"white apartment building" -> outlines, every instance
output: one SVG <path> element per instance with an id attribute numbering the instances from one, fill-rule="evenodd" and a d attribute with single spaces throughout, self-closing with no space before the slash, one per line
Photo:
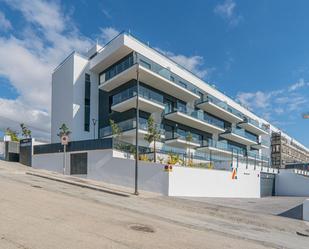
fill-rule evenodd
<path id="1" fill-rule="evenodd" d="M 122 130 L 121 139 L 131 144 L 135 144 L 137 81 L 139 84 L 139 145 L 145 147 L 152 147 L 145 141 L 144 136 L 147 132 L 147 120 L 151 114 L 162 133 L 161 140 L 158 146 L 162 150 L 174 148 L 185 153 L 189 144 L 192 154 L 208 156 L 220 160 L 225 157 L 230 158 L 235 156 L 260 163 L 269 163 L 270 132 L 268 123 L 217 89 L 202 80 L 166 56 L 138 40 L 130 34 L 122 33 L 103 47 L 96 45 L 85 55 L 81 55 L 75 52 L 69 55 L 55 70 L 52 77 L 52 122 L 51 139 L 53 143 L 60 141 L 57 136 L 58 130 L 63 122 L 72 130 L 71 141 L 110 137 L 113 133 L 109 124 L 112 119 Z M 190 133 L 190 141 L 187 140 Z"/>
<path id="2" fill-rule="evenodd" d="M 274 194 L 275 176 L 279 171 L 271 168 L 270 158 L 271 154 L 270 147 L 271 132 L 276 129 L 270 124 L 166 56 L 127 33 L 121 33 L 103 47 L 96 45 L 84 55 L 73 52 L 54 70 L 52 77 L 52 105 L 51 144 L 47 145 L 34 146 L 32 166 L 36 168 L 43 168 L 68 174 L 82 175 L 89 178 L 132 187 L 134 180 L 134 160 L 136 153 L 136 138 L 138 142 L 139 161 L 139 185 L 142 189 L 168 195 L 179 196 L 246 197 L 259 197 Z M 67 150 L 68 155 L 66 158 L 58 135 L 59 129 L 64 122 L 71 129 L 70 141 Z M 149 117 L 154 119 L 156 130 L 160 132 L 160 138 L 156 143 L 147 141 L 145 135 L 149 134 Z M 174 165 L 172 171 L 164 169 L 170 164 Z"/>

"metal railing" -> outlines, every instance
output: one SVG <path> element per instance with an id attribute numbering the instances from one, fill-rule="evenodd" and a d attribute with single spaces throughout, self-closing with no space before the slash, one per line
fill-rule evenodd
<path id="1" fill-rule="evenodd" d="M 177 165 L 182 166 L 186 166 L 204 168 L 210 168 L 224 170 L 232 170 L 231 165 L 238 167 L 238 164 L 242 163 L 244 165 L 250 165 L 255 168 L 258 166 L 261 167 L 266 167 L 270 168 L 270 164 L 266 157 L 264 161 L 260 160 L 264 157 L 259 156 L 253 157 L 248 155 L 244 155 L 241 153 L 233 152 L 232 155 L 214 154 L 197 151 L 189 152 L 185 149 L 177 148 L 172 146 L 164 145 L 160 147 L 157 147 L 156 151 L 157 157 L 157 162 L 167 163 L 167 159 L 171 156 L 178 157 Z M 118 139 L 113 139 L 113 149 L 124 152 L 131 155 L 126 158 L 134 158 L 136 150 L 135 145 L 127 142 L 122 141 Z M 153 161 L 153 148 L 143 146 L 139 146 L 139 152 L 141 156 L 146 154 L 146 160 Z M 163 161 L 163 157 L 165 158 Z"/>

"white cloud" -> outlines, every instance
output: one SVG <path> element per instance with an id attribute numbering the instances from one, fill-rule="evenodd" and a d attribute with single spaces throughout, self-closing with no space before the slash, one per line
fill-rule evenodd
<path id="1" fill-rule="evenodd" d="M 216 5 L 214 9 L 214 13 L 218 15 L 227 21 L 229 25 L 233 27 L 237 26 L 242 19 L 242 16 L 238 15 L 235 10 L 236 8 L 236 3 L 232 0 L 226 0 L 221 4 Z"/>
<path id="2" fill-rule="evenodd" d="M 248 93 L 242 92 L 238 93 L 237 97 L 236 97 L 239 101 L 241 103 L 246 106 L 250 109 L 252 110 L 256 108 L 263 108 L 263 109 L 269 106 L 269 101 L 271 97 L 272 94 L 270 93 L 266 93 L 259 91 L 252 93 Z"/>
<path id="3" fill-rule="evenodd" d="M 49 114 L 46 112 L 35 109 L 30 106 L 26 106 L 22 101 L 18 100 L 11 100 L 0 98 L 0 126 L 0 130 L 4 131 L 8 127 L 16 131 L 20 131 L 19 124 L 27 120 L 27 127 L 32 130 L 35 137 L 43 140 L 47 140 L 49 138 L 49 134 L 50 130 L 49 125 L 50 121 Z"/>
<path id="4" fill-rule="evenodd" d="M 101 34 L 99 36 L 100 41 L 104 44 L 108 42 L 117 36 L 120 32 L 114 28 L 110 27 L 105 27 L 107 28 L 100 28 Z"/>
<path id="5" fill-rule="evenodd" d="M 177 55 L 171 52 L 162 50 L 163 49 L 156 48 L 156 49 L 182 66 L 198 76 L 198 77 L 203 78 L 208 77 L 211 72 L 215 70 L 215 68 L 206 68 L 204 65 L 204 59 L 203 57 L 198 55 L 192 56 L 187 56 L 180 54 Z"/>
<path id="6" fill-rule="evenodd" d="M 302 79 L 298 79 L 300 80 L 290 86 L 289 89 L 290 93 L 292 91 L 294 91 L 307 85 L 309 84 L 306 84 L 303 78 L 300 78 Z"/>
<path id="7" fill-rule="evenodd" d="M 4 13 L 0 11 L 0 30 L 4 30 L 5 31 L 11 29 L 12 29 L 12 27 L 11 23 L 6 17 Z"/>
<path id="8" fill-rule="evenodd" d="M 309 108 L 309 101 L 307 98 L 308 94 L 307 90 L 302 89 L 309 84 L 305 82 L 303 78 L 283 89 L 266 92 L 259 91 L 255 92 L 241 92 L 237 94 L 237 100 L 248 108 L 257 112 L 264 117 L 268 117 L 268 121 L 273 121 L 271 122 L 279 121 L 275 118 L 283 117 L 287 123 L 291 118 L 296 116 L 304 111 Z"/>
<path id="9" fill-rule="evenodd" d="M 35 0 L 26 0 L 22 1 L 12 0 L 6 0 L 7 5 L 13 9 L 21 13 L 24 19 L 24 28 L 17 31 L 19 35 L 18 37 L 12 34 L 8 37 L 0 36 L 0 58 L 7 58 L 4 60 L 0 60 L 0 76 L 8 79 L 10 83 L 16 90 L 19 96 L 14 100 L 0 99 L 1 103 L 0 114 L 1 119 L 0 126 L 2 130 L 9 126 L 16 127 L 16 123 L 24 123 L 34 129 L 32 133 L 49 139 L 50 123 L 50 119 L 51 75 L 53 70 L 64 58 L 67 55 L 74 50 L 82 52 L 90 48 L 91 41 L 79 33 L 69 15 L 65 15 L 59 2 L 51 2 Z"/>

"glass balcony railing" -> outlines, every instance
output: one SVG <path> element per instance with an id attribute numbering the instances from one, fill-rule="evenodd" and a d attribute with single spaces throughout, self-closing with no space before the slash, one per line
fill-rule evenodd
<path id="1" fill-rule="evenodd" d="M 208 102 L 212 103 L 225 110 L 239 117 L 239 118 L 243 118 L 243 114 L 242 113 L 238 111 L 234 108 L 230 106 L 226 103 L 212 96 L 208 96 L 210 95 L 207 96 L 201 100 L 197 100 L 196 103 L 197 104 L 203 103 L 204 102 Z"/>
<path id="2" fill-rule="evenodd" d="M 150 70 L 155 73 L 176 84 L 196 94 L 198 89 L 191 83 L 185 80 L 179 76 L 173 73 L 168 69 L 156 63 L 144 56 L 140 54 L 136 53 L 132 53 L 104 71 L 100 75 L 100 84 L 103 84 L 117 75 L 136 64 L 138 64 L 145 68 Z"/>
<path id="3" fill-rule="evenodd" d="M 191 133 L 191 136 L 189 136 L 189 132 L 187 132 L 183 130 L 178 129 L 175 131 L 165 131 L 165 140 L 179 139 L 190 142 L 195 143 L 201 144 L 202 142 L 198 137 Z"/>
<path id="4" fill-rule="evenodd" d="M 137 60 L 135 57 L 135 62 L 139 64 L 143 67 L 148 69 L 155 73 L 156 73 L 168 80 L 196 94 L 197 92 L 197 88 L 191 83 L 185 80 L 179 76 L 170 71 L 169 69 L 162 66 L 156 63 L 144 56 L 140 54 L 137 54 Z"/>
<path id="5" fill-rule="evenodd" d="M 121 132 L 122 132 L 134 129 L 136 128 L 136 120 L 136 119 L 134 118 L 130 119 L 116 123 L 121 130 Z M 111 126 L 107 126 L 100 129 L 100 138 L 112 135 L 113 133 Z M 148 123 L 147 119 L 141 118 L 139 118 L 139 129 L 147 131 L 148 129 Z M 161 134 L 163 134 L 163 130 L 161 124 L 160 126 L 159 124 L 157 129 L 161 131 Z"/>
<path id="6" fill-rule="evenodd" d="M 258 152 L 254 151 L 247 151 L 247 156 L 258 160 L 268 161 L 269 159 L 270 158 L 264 155 L 260 155 Z"/>
<path id="7" fill-rule="evenodd" d="M 270 145 L 270 140 L 265 139 L 261 139 L 260 141 L 261 145 L 263 145 L 269 147 Z"/>
<path id="8" fill-rule="evenodd" d="M 258 139 L 257 137 L 247 132 L 243 129 L 234 128 L 230 128 L 226 131 L 232 133 L 233 133 L 240 136 L 250 140 L 254 142 L 258 143 L 257 139 Z"/>
<path id="9" fill-rule="evenodd" d="M 260 125 L 258 121 L 250 118 L 248 117 L 244 117 L 244 122 L 246 122 L 252 125 L 265 131 L 268 132 L 269 130 L 268 128 L 262 125 Z"/>
<path id="10" fill-rule="evenodd" d="M 179 107 L 177 108 L 172 109 L 166 108 L 165 110 L 165 114 L 173 113 L 174 112 L 178 111 L 187 115 L 194 118 L 204 122 L 215 126 L 219 128 L 224 129 L 225 127 L 225 125 L 223 121 L 215 118 L 205 113 L 201 110 L 197 110 L 192 108 L 186 107 Z"/>
<path id="11" fill-rule="evenodd" d="M 240 148 L 237 147 L 230 144 L 225 140 L 217 141 L 219 140 L 210 139 L 206 139 L 208 140 L 203 140 L 202 146 L 207 147 L 211 147 L 222 150 L 235 153 L 235 154 L 244 155 L 245 153 L 244 149 Z"/>
<path id="12" fill-rule="evenodd" d="M 157 103 L 163 105 L 163 96 L 160 94 L 154 91 L 149 89 L 142 86 L 140 86 L 139 91 L 139 96 L 140 96 L 144 98 Z M 112 101 L 112 106 L 122 102 L 135 96 L 136 96 L 137 92 L 136 90 L 136 86 L 127 89 L 113 96 Z"/>

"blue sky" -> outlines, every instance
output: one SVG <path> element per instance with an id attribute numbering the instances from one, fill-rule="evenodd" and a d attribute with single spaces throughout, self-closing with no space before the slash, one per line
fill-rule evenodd
<path id="1" fill-rule="evenodd" d="M 304 120 L 300 114 L 309 111 L 309 45 L 308 41 L 309 33 L 309 2 L 305 0 L 270 0 L 249 1 L 245 0 L 169 1 L 90 1 L 82 0 L 78 1 L 0 0 L 0 129 L 10 126 L 17 128 L 16 124 L 24 122 L 34 129 L 38 137 L 47 137 L 50 125 L 50 90 L 51 72 L 64 57 L 73 50 L 84 52 L 98 39 L 102 45 L 120 31 L 129 30 L 140 39 L 161 50 L 227 94 L 236 98 L 252 110 L 277 126 L 309 147 L 309 120 Z"/>

